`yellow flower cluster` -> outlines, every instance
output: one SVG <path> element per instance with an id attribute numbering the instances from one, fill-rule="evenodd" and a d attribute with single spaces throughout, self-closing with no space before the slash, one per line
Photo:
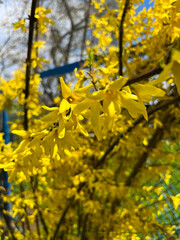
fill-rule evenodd
<path id="1" fill-rule="evenodd" d="M 164 231 L 164 235 L 170 238 L 174 233 L 174 226 L 170 227 L 162 225 L 157 221 L 157 216 L 162 214 L 166 204 L 166 199 L 164 195 L 164 187 L 153 184 L 161 179 L 168 185 L 171 180 L 171 170 L 169 166 L 177 162 L 179 158 L 176 141 L 180 140 L 178 101 L 171 106 L 165 104 L 176 97 L 175 85 L 180 95 L 180 88 L 179 13 L 179 7 L 180 1 L 155 1 L 154 7 L 147 10 L 145 8 L 137 13 L 136 8 L 139 1 L 132 0 L 125 18 L 123 41 L 123 76 L 119 76 L 119 54 L 117 46 L 119 24 L 122 17 L 125 0 L 118 1 L 119 8 L 110 10 L 104 0 L 91 2 L 99 15 L 91 14 L 91 26 L 94 27 L 93 34 L 97 41 L 97 46 L 91 46 L 87 47 L 88 57 L 84 65 L 89 67 L 89 71 L 83 70 L 75 70 L 76 82 L 72 88 L 60 76 L 60 83 L 61 97 L 56 98 L 57 105 L 53 107 L 41 106 L 38 101 L 40 78 L 38 74 L 33 74 L 30 79 L 29 97 L 27 99 L 29 130 L 25 131 L 18 121 L 11 125 L 12 133 L 23 139 L 17 143 L 5 145 L 1 133 L 0 138 L 0 146 L 2 150 L 0 156 L 0 167 L 9 172 L 9 181 L 14 182 L 16 195 L 2 197 L 6 201 L 13 202 L 13 217 L 21 216 L 21 221 L 31 225 L 39 220 L 41 224 L 36 226 L 36 232 L 28 228 L 23 236 L 19 230 L 14 232 L 17 239 L 64 239 L 71 240 L 82 239 L 84 235 L 90 240 L 99 239 L 143 239 L 150 239 L 151 234 L 156 234 L 157 228 Z M 25 77 L 24 70 L 18 70 L 9 82 L 1 79 L 0 109 L 2 110 L 15 102 L 21 106 L 25 103 L 24 91 L 25 87 Z M 41 33 L 45 33 L 48 23 L 54 23 L 45 16 L 52 11 L 38 7 L 35 16 L 39 22 L 38 26 Z M 33 46 L 31 54 L 32 68 L 42 67 L 42 63 L 47 61 L 43 58 L 38 56 L 38 50 L 44 46 L 44 41 L 36 41 Z M 149 71 L 159 64 L 163 69 L 158 77 L 146 78 L 141 77 L 145 70 Z M 174 204 L 174 208 L 177 212 L 180 204 L 179 194 L 167 198 Z M 16 192 L 17 185 L 27 184 L 26 192 Z M 24 20 L 14 24 L 15 29 L 21 28 L 25 32 Z M 18 111 L 22 121 L 24 112 Z M 138 81 L 132 81 L 136 76 L 140 76 Z M 167 51 L 171 55 L 167 60 Z M 150 111 L 145 108 L 149 104 Z M 157 212 L 155 206 L 159 206 Z M 160 108 L 164 104 L 165 108 Z"/>

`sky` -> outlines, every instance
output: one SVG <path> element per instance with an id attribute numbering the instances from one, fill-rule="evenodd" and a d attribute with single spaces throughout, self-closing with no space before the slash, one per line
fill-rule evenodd
<path id="1" fill-rule="evenodd" d="M 148 10 L 151 6 L 152 8 L 154 4 L 153 2 L 155 1 L 149 0 L 144 0 L 144 5 L 140 4 L 142 5 L 139 5 L 139 6 L 137 10 L 137 11 L 141 11 L 144 7 L 145 6 Z"/>

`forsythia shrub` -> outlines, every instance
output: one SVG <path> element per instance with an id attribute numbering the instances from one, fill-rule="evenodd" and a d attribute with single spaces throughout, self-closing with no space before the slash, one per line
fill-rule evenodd
<path id="1" fill-rule="evenodd" d="M 39 102 L 39 85 L 41 80 L 39 74 L 35 73 L 29 76 L 29 84 L 27 88 L 28 67 L 32 70 L 38 67 L 42 68 L 42 63 L 48 61 L 37 54 L 39 49 L 43 47 L 44 41 L 34 41 L 31 47 L 30 62 L 26 62 L 22 68 L 15 72 L 14 78 L 7 81 L 1 79 L 0 88 L 0 111 L 13 104 L 17 106 L 18 121 L 11 123 L 11 131 L 20 137 L 21 142 L 5 145 L 1 134 L 0 142 L 1 146 L 0 167 L 8 171 L 9 181 L 13 182 L 14 190 L 10 196 L 3 195 L 4 201 L 12 202 L 12 216 L 17 220 L 17 228 L 11 229 L 3 218 L 0 226 L 7 225 L 6 239 L 59 239 L 70 240 L 81 239 L 96 240 L 139 239 L 151 239 L 152 234 L 160 230 L 165 239 L 176 239 L 175 226 L 165 225 L 157 221 L 154 209 L 155 203 L 160 212 L 167 203 L 162 194 L 165 189 L 157 183 L 161 177 L 168 183 L 171 176 L 171 165 L 179 161 L 178 151 L 166 151 L 164 145 L 174 146 L 180 139 L 180 113 L 179 109 L 180 79 L 180 0 L 155 0 L 153 8 L 138 10 L 139 0 L 117 0 L 117 9 L 109 9 L 105 0 L 92 1 L 95 10 L 91 17 L 90 25 L 97 44 L 92 46 L 90 41 L 87 42 L 87 58 L 84 65 L 90 69 L 75 71 L 76 81 L 72 89 L 60 76 L 60 84 L 62 96 L 59 105 L 53 107 L 41 106 Z M 39 6 L 30 20 L 31 24 L 35 17 L 38 21 L 38 27 L 41 34 L 45 33 L 47 24 L 54 24 L 46 15 L 51 11 Z M 14 24 L 15 30 L 20 28 L 26 34 L 31 31 L 25 25 L 25 18 Z M 175 195 L 170 199 L 177 211 L 180 202 L 179 195 Z M 22 110 L 23 105 L 27 113 L 27 127 L 23 124 L 25 114 Z M 150 193 L 154 193 L 153 198 Z"/>

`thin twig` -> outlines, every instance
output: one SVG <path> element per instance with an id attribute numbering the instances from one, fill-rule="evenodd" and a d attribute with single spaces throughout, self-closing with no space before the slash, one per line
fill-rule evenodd
<path id="1" fill-rule="evenodd" d="M 170 117 L 168 112 L 168 115 L 166 114 L 163 119 L 162 122 L 164 123 L 164 127 L 163 128 L 161 127 L 157 128 L 149 142 L 148 146 L 146 147 L 146 151 L 142 154 L 138 161 L 133 168 L 130 174 L 126 180 L 125 182 L 125 186 L 131 186 L 132 181 L 136 176 L 139 172 L 146 161 L 148 157 L 149 153 L 150 152 L 155 148 L 157 143 L 162 139 L 163 133 L 164 130 L 166 125 L 174 121 L 176 119 L 172 116 Z M 180 97 L 179 98 L 180 100 Z"/>
<path id="2" fill-rule="evenodd" d="M 24 130 L 28 130 L 28 111 L 27 102 L 29 95 L 29 87 L 31 71 L 31 56 L 33 40 L 34 30 L 34 24 L 36 20 L 35 15 L 35 10 L 37 1 L 36 0 L 32 0 L 31 11 L 30 19 L 29 24 L 29 30 L 28 43 L 27 56 L 26 63 L 25 86 L 25 96 L 24 113 Z"/>
<path id="3" fill-rule="evenodd" d="M 35 34 L 35 41 L 37 42 L 39 38 L 39 29 L 38 31 L 39 27 L 39 21 L 40 20 L 36 19 Z M 38 65 L 37 65 L 34 70 L 34 73 L 37 73 L 38 71 Z M 36 52 L 36 57 L 38 57 L 39 50 L 37 47 Z M 39 7 L 39 0 L 37 0 L 36 8 L 37 7 Z"/>
<path id="4" fill-rule="evenodd" d="M 74 27 L 73 17 L 72 17 L 70 8 L 69 7 L 66 1 L 67 0 L 62 0 L 63 3 L 66 9 L 66 12 L 70 20 L 72 28 L 73 27 Z"/>
<path id="5" fill-rule="evenodd" d="M 81 51 L 80 60 L 82 60 L 84 50 L 86 42 L 86 37 L 88 24 L 90 12 L 91 2 L 93 0 L 89 0 L 88 8 L 85 14 L 85 25 L 84 29 L 82 42 Z"/>
<path id="6" fill-rule="evenodd" d="M 49 233 L 48 228 L 44 219 L 42 212 L 39 207 L 38 200 L 36 194 L 36 188 L 38 188 L 34 186 L 33 183 L 35 179 L 36 178 L 32 178 L 31 176 L 31 183 L 30 181 L 32 190 L 33 191 L 34 199 L 37 211 L 38 211 L 38 214 L 40 219 L 45 232 L 46 232 L 47 236 Z M 38 235 L 40 235 L 39 225 L 37 222 L 37 227 Z"/>
<path id="7" fill-rule="evenodd" d="M 162 137 L 163 133 L 163 129 L 161 128 L 157 128 L 155 132 L 149 142 L 148 146 L 146 147 L 146 151 L 142 154 L 138 161 L 133 168 L 132 172 L 131 173 L 128 177 L 126 181 L 125 182 L 125 186 L 131 186 L 132 182 L 132 181 L 138 173 L 146 161 L 148 156 L 149 152 L 153 150 L 151 149 L 154 149 L 157 143 Z"/>
<path id="8" fill-rule="evenodd" d="M 83 224 L 82 235 L 81 236 L 81 240 L 87 240 L 86 231 L 88 218 L 89 216 L 88 212 L 85 216 Z"/>
<path id="9" fill-rule="evenodd" d="M 145 80 L 153 76 L 161 73 L 163 69 L 159 66 L 158 66 L 154 68 L 138 75 L 134 77 L 128 79 L 128 80 L 124 86 L 128 86 L 135 83 L 139 82 L 143 80 Z"/>
<path id="10" fill-rule="evenodd" d="M 72 43 L 73 37 L 73 32 L 74 32 L 72 27 L 71 33 L 69 39 L 69 40 L 66 51 L 64 61 L 64 65 L 68 63 L 68 61 L 70 53 Z"/>
<path id="11" fill-rule="evenodd" d="M 79 26 L 86 20 L 83 19 L 81 20 L 76 24 L 74 24 L 74 31 L 78 31 L 83 29 L 84 28 L 86 27 L 84 26 Z M 66 37 L 67 35 L 71 34 L 71 31 L 73 30 L 70 30 L 68 31 L 61 36 L 59 36 L 60 38 L 59 42 L 60 41 Z M 53 35 L 53 31 L 55 31 L 53 28 L 52 33 Z"/>
<path id="12" fill-rule="evenodd" d="M 67 0 L 62 0 L 63 3 L 66 9 L 66 11 L 71 23 L 71 31 L 69 39 L 69 41 L 66 52 L 64 64 L 67 64 L 69 56 L 70 51 L 73 38 L 74 28 L 74 24 L 73 17 L 72 17 L 70 9 L 66 1 Z"/>
<path id="13" fill-rule="evenodd" d="M 7 214 L 4 213 L 4 210 L 2 206 L 0 204 L 0 211 L 2 214 L 5 221 L 7 227 L 10 232 L 11 235 L 13 240 L 17 240 L 17 239 L 14 235 L 14 231 L 11 226 L 9 220 L 9 216 L 8 218 Z"/>
<path id="14" fill-rule="evenodd" d="M 31 233 L 31 230 L 28 217 L 27 206 L 26 205 L 22 208 L 24 208 L 25 214 L 25 220 L 27 228 Z M 20 194 L 22 200 L 24 197 L 24 186 L 22 182 L 20 184 Z M 25 233 L 25 224 L 22 220 L 22 224 L 23 233 Z M 21 220 L 23 217 L 24 216 L 21 216 Z"/>
<path id="15" fill-rule="evenodd" d="M 72 201 L 70 201 L 69 205 L 68 203 L 62 214 L 56 227 L 56 229 L 52 238 L 52 240 L 55 240 L 58 234 L 60 227 L 63 222 L 68 211 L 71 205 Z"/>
<path id="16" fill-rule="evenodd" d="M 120 23 L 119 32 L 119 75 L 122 76 L 123 76 L 123 58 L 122 60 L 123 56 L 123 35 L 124 31 L 123 27 L 125 19 L 126 14 L 129 6 L 130 2 L 129 0 L 126 0 L 123 12 Z"/>
<path id="17" fill-rule="evenodd" d="M 36 0 L 32 0 L 31 11 L 31 13 L 29 19 L 29 30 L 28 43 L 27 54 L 26 65 L 25 84 L 25 92 L 24 90 L 25 95 L 24 112 L 24 130 L 28 130 L 28 109 L 27 102 L 29 95 L 29 87 L 31 71 L 31 56 L 33 40 L 34 28 L 34 24 L 36 20 L 35 15 L 36 4 L 37 2 Z M 26 214 L 25 217 L 28 230 L 30 231 L 30 225 L 28 219 L 26 205 L 24 208 Z M 22 199 L 24 196 L 24 187 L 22 182 L 20 186 L 21 194 Z M 24 229 L 24 224 L 23 227 Z"/>

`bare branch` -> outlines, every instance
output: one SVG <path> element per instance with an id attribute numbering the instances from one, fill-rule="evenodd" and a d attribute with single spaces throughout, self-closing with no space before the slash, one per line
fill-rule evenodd
<path id="1" fill-rule="evenodd" d="M 27 101 L 29 94 L 29 86 L 31 71 L 31 54 L 33 41 L 34 29 L 34 24 L 36 20 L 35 17 L 35 10 L 37 1 L 36 0 L 32 0 L 31 11 L 29 26 L 29 30 L 28 45 L 27 53 L 26 66 L 26 78 L 25 95 L 24 113 L 24 129 L 27 130 L 28 130 L 28 114 Z"/>
<path id="2" fill-rule="evenodd" d="M 156 67 L 150 70 L 140 74 L 136 76 L 129 79 L 124 86 L 128 86 L 135 83 L 139 82 L 143 80 L 145 80 L 153 76 L 161 73 L 163 69 L 159 66 Z"/>
<path id="3" fill-rule="evenodd" d="M 123 12 L 120 23 L 119 32 L 119 75 L 122 76 L 123 74 L 123 58 L 122 60 L 123 56 L 122 56 L 123 54 L 123 35 L 124 31 L 123 27 L 125 18 L 130 2 L 129 0 L 126 0 Z"/>
<path id="4" fill-rule="evenodd" d="M 72 200 L 69 204 L 68 203 L 62 214 L 56 227 L 56 228 L 53 238 L 52 236 L 52 240 L 55 240 L 57 236 L 62 223 L 63 223 L 63 222 L 68 211 L 71 205 L 71 204 Z"/>
<path id="5" fill-rule="evenodd" d="M 63 3 L 66 9 L 66 11 L 71 23 L 71 27 L 74 28 L 74 26 L 73 17 L 72 17 L 70 9 L 66 1 L 67 0 L 62 0 Z"/>
<path id="6" fill-rule="evenodd" d="M 88 8 L 86 13 L 85 16 L 85 25 L 83 35 L 83 37 L 81 49 L 81 60 L 82 60 L 84 48 L 85 48 L 86 37 L 88 24 L 90 12 L 91 2 L 93 0 L 89 0 Z"/>
<path id="7" fill-rule="evenodd" d="M 163 129 L 161 128 L 157 128 L 155 132 L 149 142 L 148 147 L 147 145 L 146 150 L 139 159 L 137 163 L 135 165 L 131 173 L 128 177 L 126 181 L 125 182 L 125 186 L 130 186 L 132 182 L 132 181 L 134 178 L 138 173 L 146 161 L 148 156 L 149 152 L 156 147 L 157 142 L 162 138 L 163 133 Z"/>

